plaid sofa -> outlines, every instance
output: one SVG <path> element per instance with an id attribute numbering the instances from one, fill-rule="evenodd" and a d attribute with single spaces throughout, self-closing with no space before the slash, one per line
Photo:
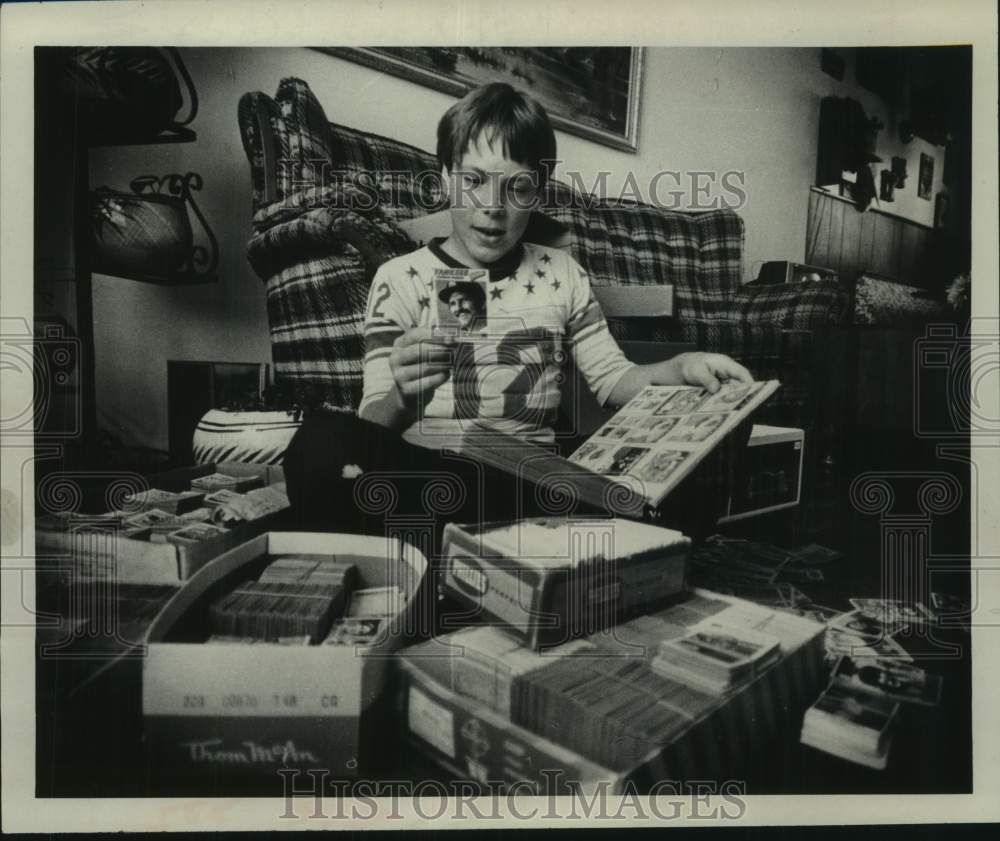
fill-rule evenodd
<path id="1" fill-rule="evenodd" d="M 254 213 L 247 258 L 265 283 L 276 380 L 298 403 L 352 411 L 359 405 L 362 387 L 363 317 L 370 280 L 381 262 L 418 247 L 398 226 L 402 222 L 447 207 L 436 177 L 440 169 L 435 155 L 398 141 L 330 123 L 308 85 L 300 79 L 282 79 L 274 98 L 259 92 L 247 93 L 239 101 L 238 119 L 251 173 Z M 758 378 L 779 377 L 785 386 L 760 418 L 766 422 L 811 427 L 815 413 L 815 390 L 810 387 L 808 358 L 816 349 L 816 337 L 845 316 L 848 299 L 841 285 L 833 281 L 760 288 L 743 286 L 744 221 L 732 209 L 695 213 L 668 211 L 650 205 L 585 196 L 560 183 L 551 183 L 543 199 L 543 211 L 569 230 L 572 255 L 586 268 L 594 286 L 673 284 L 675 318 L 610 324 L 617 337 L 693 342 L 699 349 L 726 352 L 747 364 Z"/>

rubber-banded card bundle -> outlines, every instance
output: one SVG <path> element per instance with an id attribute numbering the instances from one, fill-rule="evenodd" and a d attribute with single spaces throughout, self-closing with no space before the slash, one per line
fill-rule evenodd
<path id="1" fill-rule="evenodd" d="M 575 520 L 564 518 L 530 518 L 518 521 L 491 522 L 479 525 L 448 524 L 444 531 L 445 562 L 443 584 L 448 593 L 483 616 L 505 626 L 509 632 L 533 649 L 550 646 L 605 628 L 652 605 L 666 603 L 684 592 L 690 540 L 679 532 L 642 523 L 616 519 Z"/>

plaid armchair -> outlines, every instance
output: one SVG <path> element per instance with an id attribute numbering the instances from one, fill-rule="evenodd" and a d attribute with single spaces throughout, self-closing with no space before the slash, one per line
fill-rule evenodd
<path id="1" fill-rule="evenodd" d="M 376 268 L 385 260 L 417 248 L 398 223 L 447 207 L 436 177 L 421 177 L 441 169 L 434 155 L 402 142 L 330 123 L 308 85 L 297 78 L 283 79 L 274 98 L 255 91 L 240 99 L 238 115 L 243 142 L 251 167 L 254 213 L 247 258 L 265 283 L 276 379 L 299 401 L 350 411 L 357 409 L 362 391 L 363 319 L 369 285 Z M 617 337 L 694 342 L 699 349 L 726 352 L 748 365 L 758 378 L 780 378 L 785 386 L 762 414 L 764 421 L 810 428 L 816 410 L 805 359 L 814 347 L 813 336 L 843 318 L 848 298 L 838 282 L 823 282 L 759 288 L 742 286 L 744 229 L 742 218 L 732 210 L 689 213 L 666 211 L 649 205 L 580 195 L 564 184 L 551 183 L 543 199 L 543 211 L 568 229 L 573 256 L 587 269 L 594 286 L 673 284 L 675 317 L 643 323 L 611 323 Z"/>

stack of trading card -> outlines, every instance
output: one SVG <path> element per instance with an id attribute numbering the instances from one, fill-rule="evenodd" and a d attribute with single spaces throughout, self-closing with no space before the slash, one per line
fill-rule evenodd
<path id="1" fill-rule="evenodd" d="M 236 493 L 225 488 L 215 491 L 206 498 L 206 503 L 213 505 L 212 520 L 218 523 L 228 524 L 243 521 L 249 522 L 290 507 L 285 487 L 282 483 L 256 488 L 243 493 Z"/>
<path id="2" fill-rule="evenodd" d="M 174 531 L 165 534 L 165 540 L 179 546 L 188 546 L 196 544 L 202 541 L 226 535 L 226 530 L 209 523 L 196 522 Z"/>
<path id="3" fill-rule="evenodd" d="M 474 626 L 439 638 L 440 642 L 449 646 L 454 654 L 451 673 L 453 691 L 482 703 L 509 719 L 511 715 L 511 697 L 515 679 L 552 662 L 555 657 L 571 656 L 581 651 L 596 651 L 595 645 L 584 640 L 575 640 L 551 650 L 539 653 L 524 646 L 522 642 L 499 628 L 488 626 Z"/>
<path id="4" fill-rule="evenodd" d="M 446 560 L 442 582 L 446 592 L 473 610 L 502 625 L 533 648 L 557 645 L 615 624 L 651 606 L 679 598 L 685 592 L 686 568 L 690 540 L 677 531 L 619 519 L 589 520 L 554 517 L 540 517 L 521 520 L 468 525 L 447 524 L 444 534 Z"/>
<path id="5" fill-rule="evenodd" d="M 211 633 L 217 635 L 249 637 L 272 641 L 282 638 L 298 637 L 303 642 L 317 643 L 324 639 L 334 618 L 342 613 L 345 597 L 344 588 L 327 584 L 262 582 L 244 582 L 228 594 L 216 600 L 209 608 L 209 621 Z"/>
<path id="6" fill-rule="evenodd" d="M 338 559 L 335 555 L 313 554 L 273 555 L 267 566 L 258 578 L 259 583 L 295 583 L 326 584 L 342 587 L 347 595 L 353 590 L 357 574 L 356 566 L 348 561 Z"/>
<path id="7" fill-rule="evenodd" d="M 835 679 L 812 707 L 805 713 L 800 739 L 802 743 L 838 757 L 882 771 L 886 766 L 892 739 L 891 727 L 899 710 L 899 704 L 887 696 L 877 693 L 854 690 Z"/>
<path id="8" fill-rule="evenodd" d="M 893 658 L 864 657 L 856 659 L 844 656 L 838 659 L 831 673 L 831 682 L 849 690 L 877 694 L 898 702 L 915 704 L 927 707 L 933 707 L 939 705 L 942 689 L 942 679 L 940 675 L 929 674 L 924 670 L 909 663 Z"/>
<path id="9" fill-rule="evenodd" d="M 775 662 L 780 657 L 780 642 L 776 637 L 743 628 L 736 628 L 709 620 L 696 626 L 686 636 L 662 642 L 650 666 L 657 674 L 713 694 L 725 693 L 752 680 L 759 671 Z"/>
<path id="10" fill-rule="evenodd" d="M 511 712 L 513 722 L 575 751 L 615 771 L 632 767 L 657 746 L 668 742 L 709 710 L 714 703 L 711 696 L 654 673 L 643 657 L 560 657 L 515 678 Z"/>
<path id="11" fill-rule="evenodd" d="M 238 477 L 218 472 L 192 479 L 190 483 L 191 489 L 208 493 L 212 493 L 225 489 L 238 493 L 242 493 L 264 485 L 263 479 L 258 476 L 252 476 Z"/>
<path id="12" fill-rule="evenodd" d="M 893 637 L 907 624 L 927 622 L 929 615 L 924 607 L 916 603 L 910 604 L 891 600 L 869 599 L 850 599 L 851 603 L 858 609 L 838 615 L 829 623 L 826 638 L 827 661 L 832 664 L 839 656 L 872 656 L 891 657 L 908 661 L 913 659 Z"/>
<path id="13" fill-rule="evenodd" d="M 206 494 L 202 491 L 187 491 L 175 493 L 153 488 L 142 492 L 127 495 L 125 499 L 129 506 L 138 511 L 145 511 L 156 509 L 169 514 L 180 515 L 194 510 L 200 507 Z"/>
<path id="14" fill-rule="evenodd" d="M 228 488 L 223 488 L 207 493 L 204 500 L 204 505 L 214 510 L 216 508 L 226 503 L 240 500 L 244 495 Z"/>
<path id="15" fill-rule="evenodd" d="M 206 525 L 212 513 L 209 508 L 198 508 L 180 515 L 170 513 L 160 509 L 155 508 L 127 518 L 123 522 L 123 528 L 129 531 L 148 530 L 148 539 L 157 542 L 167 542 L 169 535 L 193 525 Z"/>

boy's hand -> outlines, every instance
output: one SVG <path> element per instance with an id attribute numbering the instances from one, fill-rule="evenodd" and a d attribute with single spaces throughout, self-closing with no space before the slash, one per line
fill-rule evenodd
<path id="1" fill-rule="evenodd" d="M 429 327 L 418 327 L 408 331 L 396 340 L 389 358 L 389 363 L 399 394 L 408 406 L 414 405 L 423 394 L 431 392 L 448 379 L 452 363 L 452 338 L 434 335 Z"/>
<path id="2" fill-rule="evenodd" d="M 711 393 L 718 391 L 722 381 L 733 380 L 748 383 L 754 381 L 751 373 L 742 365 L 724 354 L 697 352 L 683 353 L 677 358 L 681 380 L 686 384 L 704 387 Z"/>

